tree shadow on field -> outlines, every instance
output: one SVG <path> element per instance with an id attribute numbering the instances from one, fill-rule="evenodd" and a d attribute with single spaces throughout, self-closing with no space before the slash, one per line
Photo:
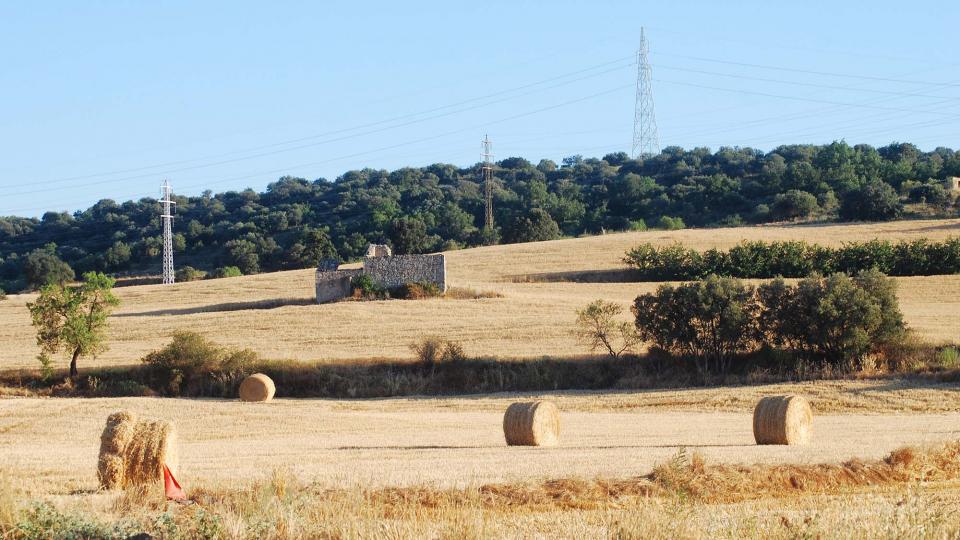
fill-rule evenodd
<path id="1" fill-rule="evenodd" d="M 561 282 L 588 283 L 629 283 L 642 281 L 637 272 L 629 268 L 614 268 L 612 269 L 590 270 L 520 274 L 508 276 L 509 280 L 515 283 L 538 283 Z"/>
<path id="2" fill-rule="evenodd" d="M 186 308 L 179 308 L 115 314 L 111 316 L 116 318 L 151 316 L 184 315 L 203 313 L 254 310 L 265 310 L 288 306 L 304 306 L 316 304 L 315 298 L 309 298 L 291 298 L 269 299 L 257 301 L 237 302 L 222 303 Z"/>

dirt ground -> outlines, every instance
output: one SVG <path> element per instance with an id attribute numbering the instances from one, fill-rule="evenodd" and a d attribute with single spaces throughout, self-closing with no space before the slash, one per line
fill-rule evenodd
<path id="1" fill-rule="evenodd" d="M 502 481 L 567 477 L 626 477 L 648 473 L 655 464 L 666 462 L 682 448 L 703 454 L 709 461 L 744 464 L 778 462 L 801 463 L 840 462 L 854 457 L 879 459 L 897 447 L 960 439 L 960 411 L 933 414 L 821 413 L 816 416 L 814 443 L 805 447 L 757 446 L 753 442 L 751 413 L 745 403 L 715 410 L 693 410 L 668 404 L 683 401 L 682 391 L 601 396 L 585 393 L 553 395 L 562 408 L 562 444 L 555 448 L 506 447 L 501 426 L 503 409 L 518 396 L 491 395 L 474 397 L 366 400 L 278 400 L 265 404 L 247 404 L 234 401 L 139 398 L 105 399 L 0 399 L 0 470 L 7 479 L 35 494 L 61 495 L 96 489 L 95 469 L 100 436 L 107 414 L 122 409 L 175 422 L 180 435 L 180 477 L 185 485 L 222 485 L 264 477 L 277 469 L 288 470 L 302 480 L 340 486 L 414 485 L 465 486 Z"/>

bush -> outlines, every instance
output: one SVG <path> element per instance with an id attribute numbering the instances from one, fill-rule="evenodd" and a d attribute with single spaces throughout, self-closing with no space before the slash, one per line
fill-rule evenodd
<path id="1" fill-rule="evenodd" d="M 239 268 L 235 266 L 223 266 L 225 267 L 220 267 L 215 270 L 206 277 L 218 279 L 221 278 L 238 277 L 244 275 Z"/>
<path id="2" fill-rule="evenodd" d="M 845 194 L 840 205 L 839 214 L 840 218 L 846 220 L 883 221 L 897 219 L 901 215 L 903 208 L 899 196 L 892 186 L 879 180 L 875 180 Z"/>
<path id="3" fill-rule="evenodd" d="M 757 309 L 752 288 L 733 278 L 711 275 L 702 281 L 682 284 L 676 287 L 665 285 L 658 288 L 656 292 L 638 296 L 634 303 L 633 312 L 640 337 L 661 349 L 692 358 L 701 373 L 726 373 L 734 356 L 753 348 L 754 331 Z"/>
<path id="4" fill-rule="evenodd" d="M 368 300 L 379 299 L 383 299 L 388 297 L 388 292 L 382 287 L 375 283 L 369 275 L 361 273 L 352 277 L 351 282 L 352 292 L 352 296 L 357 299 L 364 299 Z"/>
<path id="5" fill-rule="evenodd" d="M 960 273 L 960 238 L 953 238 L 938 242 L 931 242 L 927 240 L 902 241 L 896 244 L 879 240 L 846 243 L 841 248 L 830 248 L 799 241 L 765 242 L 759 241 L 745 241 L 725 252 L 713 248 L 702 253 L 678 243 L 658 248 L 648 243 L 634 247 L 625 254 L 623 262 L 635 269 L 639 278 L 648 281 L 700 279 L 712 273 L 742 278 L 805 277 L 814 273 L 831 274 L 839 271 L 851 274 L 872 269 L 894 276 L 937 275 Z"/>
<path id="6" fill-rule="evenodd" d="M 840 272 L 826 277 L 812 276 L 801 281 L 794 286 L 788 286 L 781 278 L 758 287 L 757 294 L 762 309 L 759 318 L 759 328 L 764 341 L 772 346 L 786 348 L 801 358 L 826 366 L 847 370 L 861 367 L 865 356 L 886 344 L 902 339 L 905 328 L 895 294 L 895 282 L 876 270 L 859 273 L 853 278 Z"/>
<path id="7" fill-rule="evenodd" d="M 175 273 L 175 280 L 178 282 L 186 282 L 200 280 L 206 276 L 206 272 L 201 271 L 189 266 L 184 266 L 177 269 Z"/>
<path id="8" fill-rule="evenodd" d="M 141 361 L 148 366 L 147 378 L 150 386 L 167 395 L 175 396 L 184 395 L 219 395 L 226 397 L 234 394 L 239 383 L 249 373 L 249 366 L 258 360 L 256 353 L 248 349 L 232 350 L 218 346 L 198 333 L 187 331 L 176 331 L 173 336 L 171 343 L 161 349 L 147 354 Z"/>
<path id="9" fill-rule="evenodd" d="M 683 219 L 679 217 L 661 216 L 655 226 L 656 229 L 669 230 L 677 230 L 686 228 L 686 225 Z"/>
<path id="10" fill-rule="evenodd" d="M 467 359 L 462 346 L 458 343 L 437 337 L 425 337 L 418 341 L 411 344 L 410 349 L 415 355 L 418 361 L 428 366 L 432 366 L 441 363 L 446 363 L 463 361 Z"/>
<path id="11" fill-rule="evenodd" d="M 390 296 L 394 298 L 413 300 L 430 298 L 434 298 L 442 296 L 442 292 L 437 284 L 421 282 L 408 283 L 400 287 L 390 290 Z"/>
<path id="12" fill-rule="evenodd" d="M 640 337 L 631 323 L 618 319 L 623 310 L 621 306 L 615 303 L 602 300 L 596 300 L 577 312 L 577 336 L 594 351 L 603 349 L 613 358 L 617 358 L 634 348 L 639 343 Z"/>

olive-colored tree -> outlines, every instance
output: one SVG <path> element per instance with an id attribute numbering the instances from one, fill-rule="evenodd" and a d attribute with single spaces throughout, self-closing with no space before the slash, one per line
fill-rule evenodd
<path id="1" fill-rule="evenodd" d="M 112 310 L 120 301 L 111 293 L 115 280 L 97 271 L 83 274 L 83 282 L 77 286 L 65 286 L 61 284 L 53 284 L 43 287 L 37 300 L 27 305 L 32 317 L 32 323 L 37 331 L 37 343 L 41 350 L 41 362 L 46 363 L 51 356 L 64 351 L 71 355 L 70 376 L 74 380 L 78 377 L 77 362 L 81 356 L 93 356 L 107 349 L 106 340 L 107 318 Z"/>

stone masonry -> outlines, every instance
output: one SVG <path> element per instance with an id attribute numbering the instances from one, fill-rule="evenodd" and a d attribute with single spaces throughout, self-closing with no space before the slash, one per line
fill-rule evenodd
<path id="1" fill-rule="evenodd" d="M 361 274 L 370 276 L 374 283 L 386 289 L 391 289 L 410 283 L 428 283 L 436 285 L 443 292 L 447 291 L 445 258 L 443 254 L 421 255 L 403 255 L 393 256 L 389 247 L 384 245 L 370 245 L 363 261 L 363 269 L 338 269 L 338 265 L 325 262 L 317 267 L 315 285 L 317 303 L 326 303 L 349 297 L 352 292 L 351 280 Z"/>

